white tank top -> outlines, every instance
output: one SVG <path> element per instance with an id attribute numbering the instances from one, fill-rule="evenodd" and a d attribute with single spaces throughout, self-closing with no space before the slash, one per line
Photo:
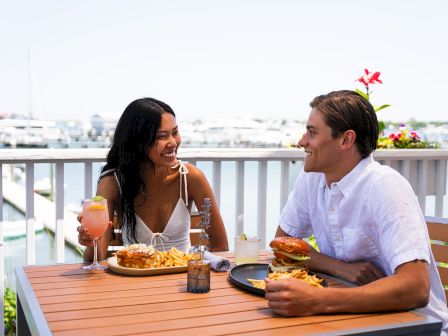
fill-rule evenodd
<path id="1" fill-rule="evenodd" d="M 178 164 L 180 176 L 180 194 L 179 199 L 167 223 L 163 232 L 153 232 L 136 213 L 136 229 L 135 236 L 138 242 L 148 245 L 153 245 L 155 249 L 163 251 L 168 250 L 172 247 L 175 247 L 184 252 L 188 252 L 191 246 L 190 237 L 189 233 L 191 224 L 190 219 L 190 214 L 187 207 L 188 203 L 188 197 L 187 178 L 188 170 L 184 163 L 179 160 Z M 122 239 L 125 246 L 132 244 L 127 238 L 127 231 L 125 227 L 122 227 Z M 114 175 L 117 181 L 120 193 L 122 194 L 119 181 L 114 170 Z M 184 201 L 182 197 L 182 185 L 184 185 L 184 191 L 186 203 Z M 111 171 L 105 171 L 102 175 L 108 173 Z"/>

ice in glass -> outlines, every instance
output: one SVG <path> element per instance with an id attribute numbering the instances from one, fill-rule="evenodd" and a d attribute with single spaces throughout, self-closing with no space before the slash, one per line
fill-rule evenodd
<path id="1" fill-rule="evenodd" d="M 253 236 L 248 236 L 242 233 L 242 235 L 235 237 L 234 244 L 235 242 L 235 264 L 237 265 L 249 263 L 256 263 L 259 261 L 259 257 L 260 241 L 257 237 Z"/>

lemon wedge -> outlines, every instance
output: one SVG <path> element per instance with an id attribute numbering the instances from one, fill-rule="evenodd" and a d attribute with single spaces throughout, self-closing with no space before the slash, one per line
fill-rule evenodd
<path id="1" fill-rule="evenodd" d="M 96 202 L 98 202 L 104 200 L 105 198 L 101 196 L 98 195 L 92 198 L 92 200 Z"/>
<path id="2" fill-rule="evenodd" d="M 106 206 L 102 204 L 93 204 L 89 206 L 87 210 L 92 211 L 104 211 L 106 208 Z"/>

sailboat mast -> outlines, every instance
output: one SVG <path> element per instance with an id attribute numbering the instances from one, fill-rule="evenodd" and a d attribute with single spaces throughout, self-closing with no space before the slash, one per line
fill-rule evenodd
<path id="1" fill-rule="evenodd" d="M 28 115 L 28 120 L 33 119 L 33 90 L 31 68 L 31 51 L 29 47 L 27 50 L 27 101 L 28 107 L 27 105 Z"/>

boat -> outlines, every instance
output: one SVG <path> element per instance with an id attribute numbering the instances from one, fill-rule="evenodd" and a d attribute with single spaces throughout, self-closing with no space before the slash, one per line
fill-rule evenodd
<path id="1" fill-rule="evenodd" d="M 43 196 L 48 197 L 52 195 L 53 191 L 53 186 L 50 177 L 44 177 L 34 182 L 34 192 L 35 192 Z M 66 188 L 66 184 L 64 182 L 64 189 Z"/>
<path id="2" fill-rule="evenodd" d="M 43 196 L 50 196 L 52 193 L 52 185 L 51 181 L 49 177 L 44 177 L 44 178 L 37 180 L 34 184 L 34 192 L 38 193 Z"/>
<path id="3" fill-rule="evenodd" d="M 12 148 L 21 147 L 34 147 L 47 148 L 57 144 L 59 146 L 66 146 L 70 140 L 69 136 L 66 134 L 57 126 L 55 121 L 33 119 L 15 118 L 6 118 L 4 119 L 0 119 L 0 141 L 4 146 L 8 146 Z"/>
<path id="4" fill-rule="evenodd" d="M 3 226 L 3 235 L 5 240 L 8 240 L 26 236 L 26 221 L 24 218 L 23 220 L 5 221 L 2 222 Z M 34 224 L 34 229 L 36 233 L 40 232 L 44 230 L 44 226 L 43 222 L 37 219 L 36 220 Z"/>

